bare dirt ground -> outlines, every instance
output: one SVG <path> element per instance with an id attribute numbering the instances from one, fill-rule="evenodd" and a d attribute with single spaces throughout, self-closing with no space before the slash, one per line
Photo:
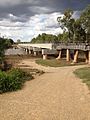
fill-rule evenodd
<path id="1" fill-rule="evenodd" d="M 85 67 L 83 66 L 79 66 L 63 67 L 57 68 L 47 67 L 43 67 L 35 63 L 34 60 L 22 60 L 22 62 L 18 65 L 22 65 L 22 64 L 34 67 L 45 71 L 46 73 L 40 76 L 36 76 L 36 77 L 34 80 L 26 82 L 26 83 L 23 89 L 16 92 L 1 94 L 0 97 L 0 120 L 90 120 L 90 92 L 85 84 L 82 83 L 80 79 L 76 77 L 73 73 L 74 70 L 81 67 Z"/>

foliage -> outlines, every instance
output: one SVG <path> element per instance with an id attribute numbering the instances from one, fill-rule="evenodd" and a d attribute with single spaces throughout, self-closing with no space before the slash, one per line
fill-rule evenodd
<path id="1" fill-rule="evenodd" d="M 77 19 L 74 24 L 74 30 L 73 41 L 78 41 L 85 42 L 86 40 L 86 35 L 85 31 L 82 27 L 80 21 L 80 19 Z"/>
<path id="2" fill-rule="evenodd" d="M 58 17 L 57 20 L 61 28 L 62 30 L 63 28 L 64 33 L 67 32 L 68 32 L 68 38 L 67 40 L 72 42 L 76 41 L 80 41 L 85 42 L 87 40 L 89 43 L 90 39 L 90 5 L 84 9 L 79 19 L 74 19 L 73 16 L 73 11 L 69 9 L 67 10 L 65 10 L 64 15 L 63 17 Z"/>
<path id="3" fill-rule="evenodd" d="M 13 42 L 14 43 L 12 39 L 0 38 L 0 65 L 3 61 L 4 55 L 5 48 L 6 49 L 12 46 Z"/>
<path id="4" fill-rule="evenodd" d="M 32 75 L 25 72 L 20 69 L 13 69 L 7 72 L 7 73 L 3 71 L 0 71 L 0 93 L 11 91 L 15 91 L 19 89 L 21 89 L 21 88 L 26 80 L 29 80 L 33 78 L 34 77 L 30 76 Z"/>
<path id="5" fill-rule="evenodd" d="M 76 41 L 82 42 L 86 42 L 86 39 L 89 43 L 90 39 L 90 5 L 84 9 L 81 14 L 79 19 L 77 19 L 73 18 L 73 14 L 74 12 L 70 9 L 65 10 L 64 12 L 64 16 L 62 17 L 58 17 L 57 20 L 61 28 L 62 30 L 63 28 L 63 34 L 55 35 L 43 33 L 41 36 L 40 33 L 37 37 L 32 39 L 31 42 L 32 43 L 54 43 L 52 42 L 56 43 L 61 41 L 74 42 L 78 42 Z"/>
<path id="6" fill-rule="evenodd" d="M 64 32 L 68 31 L 68 35 L 69 41 L 73 39 L 74 29 L 73 31 L 74 27 L 74 23 L 75 21 L 73 17 L 72 19 L 73 11 L 69 9 L 67 10 L 65 10 L 63 18 L 59 17 L 58 16 L 57 20 L 60 26 L 63 30 Z"/>
<path id="7" fill-rule="evenodd" d="M 90 89 L 90 67 L 84 67 L 86 68 L 81 68 L 74 71 L 74 72 L 79 78 L 83 80 L 83 82 L 87 84 Z"/>
<path id="8" fill-rule="evenodd" d="M 56 35 L 48 34 L 44 33 L 43 32 L 41 36 L 40 33 L 37 37 L 32 39 L 31 42 L 32 43 L 49 43 L 58 42 L 58 39 Z"/>
<path id="9" fill-rule="evenodd" d="M 83 29 L 84 29 L 88 36 L 87 35 L 87 40 L 89 40 L 90 42 L 90 5 L 88 5 L 83 11 L 80 17 L 80 21 Z"/>

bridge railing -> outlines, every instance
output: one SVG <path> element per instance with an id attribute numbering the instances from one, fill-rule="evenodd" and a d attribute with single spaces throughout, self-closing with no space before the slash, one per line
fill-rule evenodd
<path id="1" fill-rule="evenodd" d="M 87 51 L 85 50 L 90 50 L 90 43 L 59 43 L 55 46 L 57 46 L 56 49 L 77 49 Z"/>

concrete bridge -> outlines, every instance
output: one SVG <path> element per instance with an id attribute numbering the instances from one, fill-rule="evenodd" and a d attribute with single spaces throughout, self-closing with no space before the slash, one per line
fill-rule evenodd
<path id="1" fill-rule="evenodd" d="M 72 52 L 70 51 L 73 51 L 73 63 L 77 63 L 78 61 L 78 59 L 79 51 L 83 51 L 85 56 L 85 60 L 86 58 L 85 62 L 90 64 L 90 43 L 45 43 L 43 44 L 18 44 L 19 49 L 20 48 L 23 48 L 25 50 L 26 54 L 32 54 L 33 52 L 34 56 L 35 56 L 39 54 L 40 53 L 42 54 L 43 58 L 43 59 L 47 59 L 48 57 L 48 55 L 54 54 L 58 54 L 58 57 L 56 59 L 60 60 L 61 58 L 63 48 L 65 51 L 66 49 L 66 61 L 70 61 Z"/>

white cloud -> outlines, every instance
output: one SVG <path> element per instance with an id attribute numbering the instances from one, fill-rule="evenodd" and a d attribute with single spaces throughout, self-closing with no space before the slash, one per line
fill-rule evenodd
<path id="1" fill-rule="evenodd" d="M 57 21 L 57 17 L 59 16 L 63 16 L 61 13 L 57 12 L 49 14 L 44 14 L 36 15 L 31 17 L 27 24 L 27 26 L 31 26 L 30 27 L 33 32 L 35 38 L 38 34 L 46 33 L 51 34 L 55 34 L 62 33 L 62 31 L 59 26 Z"/>
<path id="2" fill-rule="evenodd" d="M 9 19 L 4 19 L 1 21 L 0 22 L 0 33 L 3 35 L 5 35 L 9 37 L 14 38 L 14 40 L 21 39 L 23 41 L 29 41 L 34 37 L 35 37 L 39 34 L 45 33 L 50 34 L 57 34 L 63 31 L 59 28 L 59 26 L 57 21 L 57 17 L 60 16 L 62 16 L 62 14 L 58 12 L 54 12 L 56 13 L 47 14 L 43 14 L 37 15 L 30 17 L 28 21 L 23 23 L 24 22 L 12 21 L 11 20 L 11 19 L 15 19 L 18 17 L 13 15 L 14 14 L 9 14 Z"/>
<path id="3" fill-rule="evenodd" d="M 18 18 L 18 17 L 10 13 L 11 14 L 8 14 L 9 19 L 13 20 L 17 20 Z"/>
<path id="4" fill-rule="evenodd" d="M 24 23 L 22 22 L 15 21 L 17 22 L 11 21 L 11 19 L 4 19 L 0 21 L 0 28 L 1 26 L 4 27 L 23 27 L 24 25 Z"/>

